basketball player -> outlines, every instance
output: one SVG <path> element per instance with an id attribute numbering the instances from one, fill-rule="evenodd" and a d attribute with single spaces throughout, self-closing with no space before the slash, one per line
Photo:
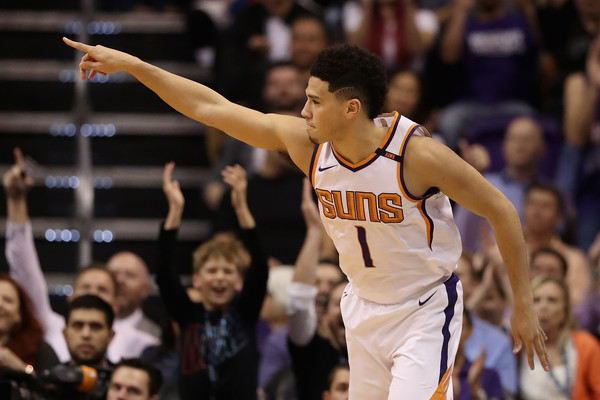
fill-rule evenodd
<path id="1" fill-rule="evenodd" d="M 453 271 L 461 252 L 460 238 L 453 221 L 448 197 L 488 220 L 493 229 L 512 284 L 515 306 L 511 321 L 516 353 L 525 348 L 531 369 L 535 350 L 547 370 L 548 364 L 543 333 L 532 307 L 532 296 L 527 273 L 526 252 L 518 215 L 510 202 L 470 166 L 448 148 L 431 139 L 425 129 L 397 113 L 379 117 L 386 91 L 386 77 L 380 59 L 362 49 L 348 45 L 335 46 L 321 52 L 313 67 L 306 92 L 307 100 L 302 112 L 303 118 L 261 113 L 230 102 L 209 88 L 160 69 L 131 55 L 101 46 L 91 46 L 65 39 L 67 44 L 86 53 L 79 64 L 81 77 L 124 71 L 131 74 L 179 112 L 203 123 L 217 128 L 250 145 L 286 153 L 309 178 L 318 195 L 322 221 L 340 253 L 340 265 L 350 282 L 340 302 L 346 329 L 350 366 L 350 400 L 452 399 L 451 375 L 462 323 L 462 287 Z"/>

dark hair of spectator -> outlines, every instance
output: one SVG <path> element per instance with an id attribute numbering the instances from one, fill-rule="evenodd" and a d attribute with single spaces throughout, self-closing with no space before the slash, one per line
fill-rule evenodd
<path id="1" fill-rule="evenodd" d="M 340 370 L 349 370 L 349 364 L 347 363 L 339 363 L 333 367 L 328 376 L 327 385 L 328 390 L 330 389 L 335 377 L 336 373 Z"/>
<path id="2" fill-rule="evenodd" d="M 18 356 L 24 362 L 36 367 L 38 352 L 43 339 L 43 330 L 41 324 L 36 318 L 34 309 L 31 301 L 23 289 L 13 278 L 6 274 L 0 274 L 0 281 L 8 282 L 16 289 L 19 299 L 19 313 L 21 318 L 21 322 L 15 325 L 10 332 L 8 341 L 5 346 Z"/>
<path id="3" fill-rule="evenodd" d="M 112 306 L 96 295 L 86 294 L 77 297 L 68 303 L 65 315 L 65 323 L 68 325 L 72 311 L 79 309 L 92 309 L 101 311 L 105 316 L 106 322 L 109 329 L 112 328 L 115 316 Z"/>
<path id="4" fill-rule="evenodd" d="M 381 114 L 387 91 L 387 75 L 380 59 L 375 55 L 357 46 L 344 44 L 335 45 L 324 50 L 320 53 L 311 70 L 311 75 L 329 84 L 329 91 L 334 94 L 347 100 L 355 98 L 360 101 L 369 118 L 373 119 Z"/>
<path id="5" fill-rule="evenodd" d="M 549 254 L 555 257 L 559 262 L 561 269 L 561 271 L 564 278 L 567 274 L 568 268 L 568 264 L 566 258 L 559 252 L 552 248 L 547 247 L 543 247 L 535 250 L 531 255 L 530 260 L 530 264 L 533 264 L 534 260 L 539 256 L 545 254 Z"/>
<path id="6" fill-rule="evenodd" d="M 135 369 L 141 370 L 147 373 L 148 377 L 148 387 L 149 395 L 152 396 L 157 395 L 159 391 L 162 384 L 163 378 L 161 372 L 153 365 L 147 361 L 137 358 L 131 358 L 127 359 L 123 359 L 116 365 L 114 370 L 115 372 L 121 367 L 127 367 Z"/>

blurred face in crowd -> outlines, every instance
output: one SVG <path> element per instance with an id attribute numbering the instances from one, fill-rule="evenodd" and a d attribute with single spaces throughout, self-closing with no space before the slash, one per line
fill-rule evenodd
<path id="1" fill-rule="evenodd" d="M 324 319 L 331 335 L 330 340 L 335 348 L 345 348 L 346 346 L 345 328 L 341 314 L 340 301 L 347 283 L 343 282 L 334 286 L 330 293 L 330 295 Z"/>
<path id="2" fill-rule="evenodd" d="M 410 71 L 401 71 L 393 76 L 389 83 L 389 87 L 385 102 L 385 112 L 391 112 L 396 111 L 400 114 L 409 118 L 413 118 L 419 104 L 421 95 L 421 89 L 419 80 L 416 74 Z"/>
<path id="3" fill-rule="evenodd" d="M 495 11 L 501 7 L 503 6 L 504 0 L 477 0 L 477 5 L 479 6 L 479 10 L 486 12 L 491 12 Z"/>
<path id="4" fill-rule="evenodd" d="M 310 18 L 302 18 L 295 21 L 292 25 L 291 31 L 292 35 L 291 44 L 292 63 L 302 69 L 309 69 L 312 65 L 321 51 L 327 47 L 327 39 L 324 25 L 318 20 Z"/>
<path id="5" fill-rule="evenodd" d="M 159 397 L 156 395 L 150 397 L 149 390 L 149 377 L 147 372 L 143 370 L 126 366 L 121 366 L 114 371 L 112 375 L 107 394 L 107 400 L 155 400 Z"/>
<path id="6" fill-rule="evenodd" d="M 584 15 L 595 16 L 600 16 L 600 2 L 597 0 L 575 0 L 575 4 L 580 13 Z"/>
<path id="7" fill-rule="evenodd" d="M 0 334 L 3 335 L 10 333 L 14 326 L 21 322 L 20 307 L 20 302 L 18 292 L 12 283 L 5 281 L 0 281 Z"/>
<path id="8" fill-rule="evenodd" d="M 345 368 L 337 368 L 333 377 L 332 382 L 328 390 L 323 392 L 322 397 L 323 400 L 348 400 L 349 394 L 348 395 L 349 381 L 349 369 Z"/>
<path id="9" fill-rule="evenodd" d="M 503 142 L 503 155 L 507 165 L 515 168 L 536 167 L 545 150 L 544 138 L 542 129 L 533 119 L 524 117 L 513 120 L 508 127 Z"/>
<path id="10" fill-rule="evenodd" d="M 263 91 L 263 97 L 268 106 L 274 111 L 294 111 L 298 112 L 304 98 L 304 88 L 301 83 L 298 70 L 294 67 L 289 65 L 273 67 L 267 75 L 265 85 Z"/>
<path id="11" fill-rule="evenodd" d="M 293 0 L 260 0 L 260 1 L 267 11 L 271 16 L 285 17 L 291 9 L 293 5 Z"/>
<path id="12" fill-rule="evenodd" d="M 471 263 L 466 257 L 461 257 L 457 263 L 457 267 L 454 271 L 459 278 L 462 284 L 463 290 L 463 296 L 466 301 L 469 298 L 473 291 L 477 283 L 474 278 L 471 269 Z"/>
<path id="13" fill-rule="evenodd" d="M 545 333 L 554 335 L 560 331 L 566 321 L 567 315 L 566 306 L 567 308 L 566 298 L 562 288 L 555 282 L 549 281 L 539 284 L 533 291 L 534 310 L 539 318 L 540 324 Z"/>
<path id="14" fill-rule="evenodd" d="M 477 315 L 482 319 L 496 326 L 502 326 L 506 305 L 506 300 L 502 295 L 498 286 L 495 282 L 491 288 L 487 291 L 479 304 L 477 305 L 476 310 Z"/>
<path id="15" fill-rule="evenodd" d="M 330 293 L 332 289 L 343 277 L 340 269 L 337 265 L 328 263 L 322 263 L 317 266 L 316 273 L 316 285 L 318 290 L 316 299 L 317 309 L 317 314 L 322 315 L 325 313 Z"/>
<path id="16" fill-rule="evenodd" d="M 90 269 L 79 276 L 75 282 L 73 294 L 69 297 L 74 298 L 85 294 L 96 295 L 114 307 L 116 307 L 116 288 L 113 278 L 108 270 L 96 269 Z"/>
<path id="17" fill-rule="evenodd" d="M 199 269 L 193 276 L 193 283 L 194 287 L 201 291 L 204 306 L 210 310 L 225 310 L 234 298 L 236 291 L 241 290 L 242 284 L 242 279 L 237 266 L 234 262 L 229 261 L 222 257 L 210 257 Z"/>
<path id="18" fill-rule="evenodd" d="M 526 197 L 523 216 L 526 231 L 535 234 L 548 234 L 555 231 L 556 227 L 562 222 L 562 216 L 559 209 L 559 205 L 553 193 L 545 190 L 531 189 L 528 193 Z"/>
<path id="19" fill-rule="evenodd" d="M 531 260 L 530 267 L 530 278 L 533 279 L 540 276 L 547 276 L 552 277 L 558 279 L 564 279 L 564 275 L 562 263 L 560 259 L 554 254 L 549 252 L 543 252 L 538 254 Z"/>
<path id="20" fill-rule="evenodd" d="M 114 335 L 114 331 L 108 325 L 105 314 L 101 311 L 96 309 L 91 309 L 82 308 L 72 310 L 68 321 L 63 331 L 69 352 L 74 363 L 79 365 L 83 364 L 88 365 L 100 365 L 103 363 L 106 351 Z"/>
<path id="21" fill-rule="evenodd" d="M 118 285 L 116 299 L 117 313 L 121 318 L 129 315 L 141 306 L 150 293 L 150 280 L 147 267 L 143 260 L 135 254 L 130 252 L 120 252 L 111 257 L 107 263 L 107 268 L 113 275 Z"/>

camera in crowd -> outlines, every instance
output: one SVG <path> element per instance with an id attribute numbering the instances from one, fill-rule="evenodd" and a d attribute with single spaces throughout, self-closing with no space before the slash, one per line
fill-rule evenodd
<path id="1" fill-rule="evenodd" d="M 101 368 L 79 365 L 60 364 L 52 368 L 30 373 L 5 368 L 0 371 L 0 382 L 9 382 L 10 400 L 57 400 L 61 399 L 84 400 L 100 400 L 105 398 L 108 387 L 113 370 L 112 368 Z"/>

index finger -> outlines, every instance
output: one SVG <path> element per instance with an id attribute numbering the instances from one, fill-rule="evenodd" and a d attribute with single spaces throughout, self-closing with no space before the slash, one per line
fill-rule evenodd
<path id="1" fill-rule="evenodd" d="M 175 166 L 175 162 L 170 162 L 166 164 L 163 173 L 163 185 L 169 184 L 171 181 L 172 177 L 172 173 Z"/>
<path id="2" fill-rule="evenodd" d="M 19 167 L 21 167 L 23 165 L 23 161 L 24 159 L 23 154 L 20 148 L 16 147 L 13 151 L 15 162 L 15 164 Z"/>
<path id="3" fill-rule="evenodd" d="M 74 41 L 65 37 L 63 37 L 63 42 L 64 42 L 68 45 L 74 48 L 82 51 L 88 53 L 93 49 L 93 46 L 88 45 L 80 42 Z"/>

